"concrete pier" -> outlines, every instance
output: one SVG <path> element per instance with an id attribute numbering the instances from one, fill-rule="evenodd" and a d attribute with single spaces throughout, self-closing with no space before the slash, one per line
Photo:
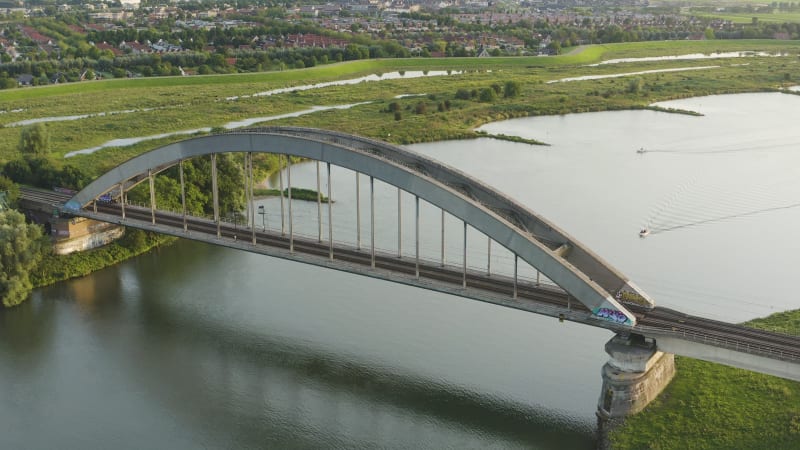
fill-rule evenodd
<path id="1" fill-rule="evenodd" d="M 620 418 L 634 414 L 644 409 L 669 383 L 675 374 L 674 355 L 657 351 L 655 341 L 636 335 L 625 336 L 617 335 L 605 344 L 605 350 L 611 357 L 602 369 L 603 384 L 598 404 L 598 416 L 602 419 Z"/>

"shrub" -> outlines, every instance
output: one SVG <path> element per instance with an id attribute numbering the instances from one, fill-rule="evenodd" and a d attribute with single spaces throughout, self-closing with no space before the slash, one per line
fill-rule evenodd
<path id="1" fill-rule="evenodd" d="M 479 99 L 482 102 L 491 102 L 495 100 L 496 96 L 496 94 L 494 90 L 490 88 L 485 88 L 480 90 Z"/>
<path id="2" fill-rule="evenodd" d="M 521 88 L 519 82 L 515 81 L 506 81 L 504 88 L 504 97 L 509 98 L 518 96 L 521 92 Z"/>

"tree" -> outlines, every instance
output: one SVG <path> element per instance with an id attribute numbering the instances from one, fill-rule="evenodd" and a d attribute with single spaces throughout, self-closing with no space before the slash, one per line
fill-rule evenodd
<path id="1" fill-rule="evenodd" d="M 628 84 L 627 90 L 630 94 L 631 93 L 637 94 L 641 92 L 643 85 L 643 81 L 642 79 L 637 77 L 630 80 Z"/>
<path id="2" fill-rule="evenodd" d="M 4 77 L 0 77 L 0 89 L 9 89 L 14 88 L 18 86 L 18 82 L 12 78 Z"/>
<path id="3" fill-rule="evenodd" d="M 464 100 L 468 100 L 472 97 L 471 96 L 470 92 L 466 89 L 462 88 L 460 88 L 456 91 L 455 98 Z"/>
<path id="4" fill-rule="evenodd" d="M 19 146 L 19 151 L 25 155 L 35 156 L 36 155 L 47 155 L 50 150 L 50 138 L 46 127 L 42 123 L 38 123 L 22 128 Z"/>
<path id="5" fill-rule="evenodd" d="M 491 102 L 495 100 L 496 96 L 496 94 L 494 90 L 490 88 L 485 88 L 480 90 L 479 96 L 479 100 L 482 102 Z"/>
<path id="6" fill-rule="evenodd" d="M 41 227 L 34 224 L 26 224 L 24 215 L 14 210 L 8 210 L 0 213 L 0 295 L 3 305 L 7 307 L 15 306 L 26 300 L 32 288 L 29 276 L 30 272 L 37 266 L 43 255 L 43 249 L 47 248 L 46 239 L 43 235 Z"/>
<path id="7" fill-rule="evenodd" d="M 15 205 L 19 195 L 19 189 L 18 185 L 9 178 L 5 176 L 0 175 L 0 192 L 6 192 L 6 199 L 11 207 Z"/>
<path id="8" fill-rule="evenodd" d="M 509 98 L 519 96 L 521 89 L 519 82 L 515 81 L 507 81 L 504 86 L 504 97 Z"/>
<path id="9" fill-rule="evenodd" d="M 10 161 L 3 166 L 3 175 L 6 176 L 16 183 L 28 183 L 32 176 L 30 165 L 27 160 L 21 158 Z"/>

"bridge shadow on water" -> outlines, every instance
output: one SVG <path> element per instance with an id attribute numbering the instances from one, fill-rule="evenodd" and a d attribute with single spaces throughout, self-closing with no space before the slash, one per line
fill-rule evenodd
<path id="1" fill-rule="evenodd" d="M 594 448 L 594 436 L 591 427 L 539 406 L 524 404 L 407 373 L 358 361 L 358 355 L 338 354 L 311 344 L 269 335 L 269 330 L 244 330 L 181 310 L 143 287 L 139 314 L 148 340 L 161 349 L 181 348 L 181 341 L 189 340 L 199 354 L 162 359 L 146 364 L 130 364 L 144 377 L 160 378 L 159 383 L 150 383 L 164 388 L 157 398 L 169 402 L 168 407 L 213 428 L 215 435 L 230 435 L 236 448 L 293 447 L 386 447 L 436 448 L 484 446 L 554 449 Z M 373 422 L 360 425 L 355 437 L 348 430 L 354 427 L 347 410 L 356 408 L 356 420 L 372 416 Z M 411 434 L 398 442 L 396 436 L 383 436 L 381 429 L 397 425 Z M 310 395 L 316 398 L 314 411 L 301 411 L 302 407 L 275 412 L 290 403 L 307 404 Z M 208 407 L 219 420 L 212 425 L 207 423 Z M 446 438 L 448 431 L 464 442 L 458 445 Z M 186 395 L 168 392 L 173 386 L 182 386 Z M 391 416 L 401 415 L 403 420 L 386 419 L 387 409 Z M 166 362 L 179 370 L 168 370 L 160 366 Z M 432 438 L 424 432 L 426 428 L 436 430 Z M 190 404 L 183 403 L 185 396 L 192 396 Z M 304 423 L 303 415 L 313 417 Z M 239 399 L 234 407 L 230 399 Z"/>

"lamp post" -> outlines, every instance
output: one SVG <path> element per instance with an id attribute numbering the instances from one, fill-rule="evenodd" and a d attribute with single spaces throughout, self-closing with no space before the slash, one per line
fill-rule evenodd
<path id="1" fill-rule="evenodd" d="M 265 218 L 265 209 L 264 205 L 259 205 L 258 208 L 258 214 L 262 215 L 262 223 L 263 231 L 266 231 Z"/>

